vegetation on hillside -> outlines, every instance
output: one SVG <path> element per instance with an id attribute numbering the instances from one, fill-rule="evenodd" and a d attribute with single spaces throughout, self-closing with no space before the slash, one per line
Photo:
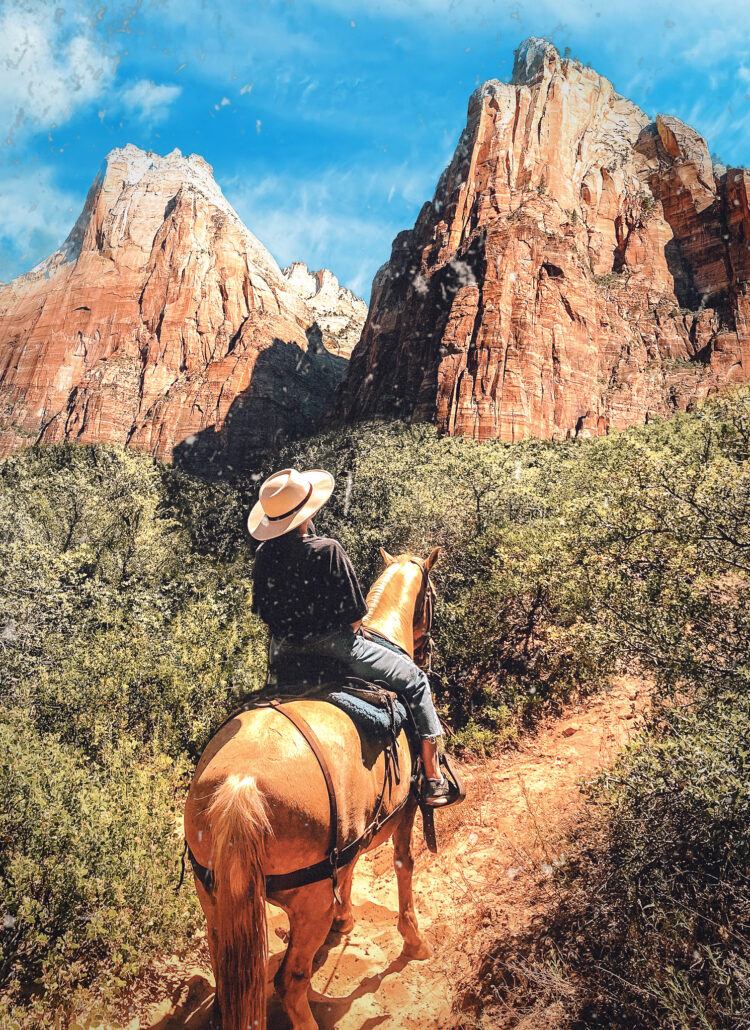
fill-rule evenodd
<path id="1" fill-rule="evenodd" d="M 544 925 L 536 924 L 533 939 L 484 941 L 485 959 L 463 988 L 457 1025 L 504 1027 L 544 1025 L 548 1005 L 558 1027 L 743 1028 L 750 1024 L 750 684 L 750 398 L 747 392 L 716 402 L 671 427 L 663 447 L 639 457 L 635 447 L 617 483 L 601 500 L 596 533 L 581 560 L 596 596 L 596 616 L 619 658 L 651 671 L 657 687 L 649 726 L 610 769 L 588 787 L 591 810 L 577 830 L 566 865 L 555 874 L 555 899 Z"/>
<path id="2" fill-rule="evenodd" d="M 2 673 L 0 688 L 0 890 L 3 920 L 0 931 L 0 1023 L 30 1027 L 53 1026 L 72 1008 L 88 1009 L 94 996 L 105 1002 L 157 951 L 185 945 L 201 921 L 193 890 L 174 893 L 180 850 L 179 827 L 187 775 L 212 727 L 235 700 L 262 682 L 265 646 L 262 628 L 248 613 L 248 552 L 222 531 L 221 488 L 195 483 L 141 455 L 103 447 L 79 448 L 65 446 L 28 450 L 0 464 L 0 570 Z M 200 510 L 210 502 L 217 536 L 209 540 Z"/>
<path id="3" fill-rule="evenodd" d="M 375 422 L 292 444 L 235 486 L 197 481 L 141 455 L 100 446 L 31 448 L 0 463 L 0 644 L 3 650 L 0 733 L 8 761 L 0 766 L 0 871 L 4 921 L 0 930 L 0 1016 L 19 1026 L 53 1025 L 67 1013 L 113 997 L 156 951 L 186 947 L 200 921 L 192 890 L 173 893 L 180 849 L 179 818 L 189 772 L 211 732 L 239 698 L 262 684 L 265 674 L 266 632 L 249 611 L 252 549 L 243 524 L 260 479 L 274 467 L 329 468 L 338 488 L 316 518 L 317 531 L 341 538 L 367 586 L 383 567 L 377 547 L 426 555 L 437 543 L 444 549 L 433 576 L 439 593 L 435 624 L 434 691 L 454 748 L 483 753 L 512 738 L 535 711 L 576 691 L 600 688 L 618 665 L 649 670 L 662 698 L 660 723 L 599 792 L 613 854 L 627 854 L 628 827 L 634 827 L 632 845 L 653 848 L 645 861 L 654 885 L 647 913 L 658 929 L 628 956 L 628 978 L 646 985 L 677 904 L 668 848 L 682 847 L 680 833 L 693 833 L 694 882 L 692 904 L 711 893 L 701 869 L 726 877 L 728 867 L 709 864 L 700 842 L 711 835 L 712 856 L 734 855 L 733 835 L 747 805 L 747 755 L 737 743 L 747 686 L 748 444 L 750 437 L 750 395 L 746 392 L 711 402 L 694 413 L 597 440 L 553 444 L 535 439 L 514 445 L 438 438 L 432 427 Z M 606 888 L 640 905 L 639 859 L 635 850 Z M 674 767 L 703 768 L 691 751 L 713 725 L 701 789 L 673 778 Z M 720 1004 L 741 1004 L 743 966 L 720 966 L 731 982 Z M 727 885 L 727 920 L 742 913 L 742 881 Z M 709 966 L 697 996 L 707 999 L 717 985 Z M 661 805 L 674 803 L 661 836 L 655 832 Z M 630 901 L 622 901 L 629 927 L 637 925 Z M 719 784 L 726 778 L 735 785 L 728 801 Z M 614 999 L 607 1013 L 630 1013 Z M 685 936 L 675 923 L 674 942 Z"/>

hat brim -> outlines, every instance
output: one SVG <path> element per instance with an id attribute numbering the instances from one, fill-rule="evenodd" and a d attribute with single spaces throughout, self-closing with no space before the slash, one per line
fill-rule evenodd
<path id="1" fill-rule="evenodd" d="M 335 484 L 334 477 L 325 470 L 315 469 L 300 473 L 312 485 L 312 492 L 303 507 L 286 518 L 272 521 L 268 519 L 260 502 L 256 503 L 250 511 L 247 521 L 248 530 L 255 539 L 266 540 L 280 536 L 297 527 L 319 510 L 332 494 Z"/>

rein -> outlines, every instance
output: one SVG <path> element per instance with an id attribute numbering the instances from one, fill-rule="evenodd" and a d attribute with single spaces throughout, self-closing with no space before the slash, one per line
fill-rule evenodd
<path id="1" fill-rule="evenodd" d="M 430 578 L 429 570 L 421 563 L 412 559 L 408 559 L 420 567 L 423 578 L 422 586 L 415 607 L 413 626 L 417 625 L 418 619 L 426 618 L 426 627 L 415 644 L 414 649 L 415 662 L 429 675 L 432 670 L 432 628 L 434 612 L 434 588 Z M 418 603 L 421 596 L 422 601 L 421 611 L 418 617 Z"/>

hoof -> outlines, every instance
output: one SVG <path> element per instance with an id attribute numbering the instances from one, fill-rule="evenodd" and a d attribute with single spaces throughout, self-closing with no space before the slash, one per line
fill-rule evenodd
<path id="1" fill-rule="evenodd" d="M 411 959 L 424 960 L 430 958 L 432 954 L 432 947 L 425 941 L 418 941 L 413 943 L 405 942 L 403 948 L 403 955 Z"/>

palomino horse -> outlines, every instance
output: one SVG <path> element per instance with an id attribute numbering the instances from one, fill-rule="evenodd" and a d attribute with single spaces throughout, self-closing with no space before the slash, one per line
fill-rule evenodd
<path id="1" fill-rule="evenodd" d="M 294 1030 L 316 1030 L 308 999 L 313 960 L 330 931 L 347 932 L 353 927 L 351 888 L 356 859 L 339 869 L 337 892 L 331 878 L 286 890 L 267 889 L 266 878 L 303 869 L 323 860 L 329 855 L 331 835 L 330 800 L 322 767 L 302 733 L 281 711 L 266 707 L 241 712 L 222 727 L 207 746 L 194 776 L 185 810 L 185 834 L 195 865 L 211 875 L 207 882 L 196 873 L 195 883 L 208 926 L 208 938 L 222 1030 L 261 1030 L 265 1026 L 267 937 L 265 900 L 284 909 L 290 919 L 289 945 L 274 982 Z M 417 802 L 410 790 L 411 755 L 404 731 L 396 741 L 400 773 L 385 793 L 386 753 L 365 741 L 347 714 L 325 701 L 305 699 L 283 704 L 312 728 L 330 771 L 337 802 L 337 839 L 343 846 L 358 839 L 372 822 L 403 806 L 374 836 L 365 850 L 377 848 L 392 836 L 399 902 L 399 927 L 406 957 L 425 959 L 431 952 L 419 931 L 413 903 L 411 837 Z M 380 548 L 387 567 L 370 589 L 364 626 L 396 644 L 423 665 L 428 660 L 433 592 L 428 576 L 441 548 L 435 548 L 426 561 L 405 553 L 394 559 Z"/>

